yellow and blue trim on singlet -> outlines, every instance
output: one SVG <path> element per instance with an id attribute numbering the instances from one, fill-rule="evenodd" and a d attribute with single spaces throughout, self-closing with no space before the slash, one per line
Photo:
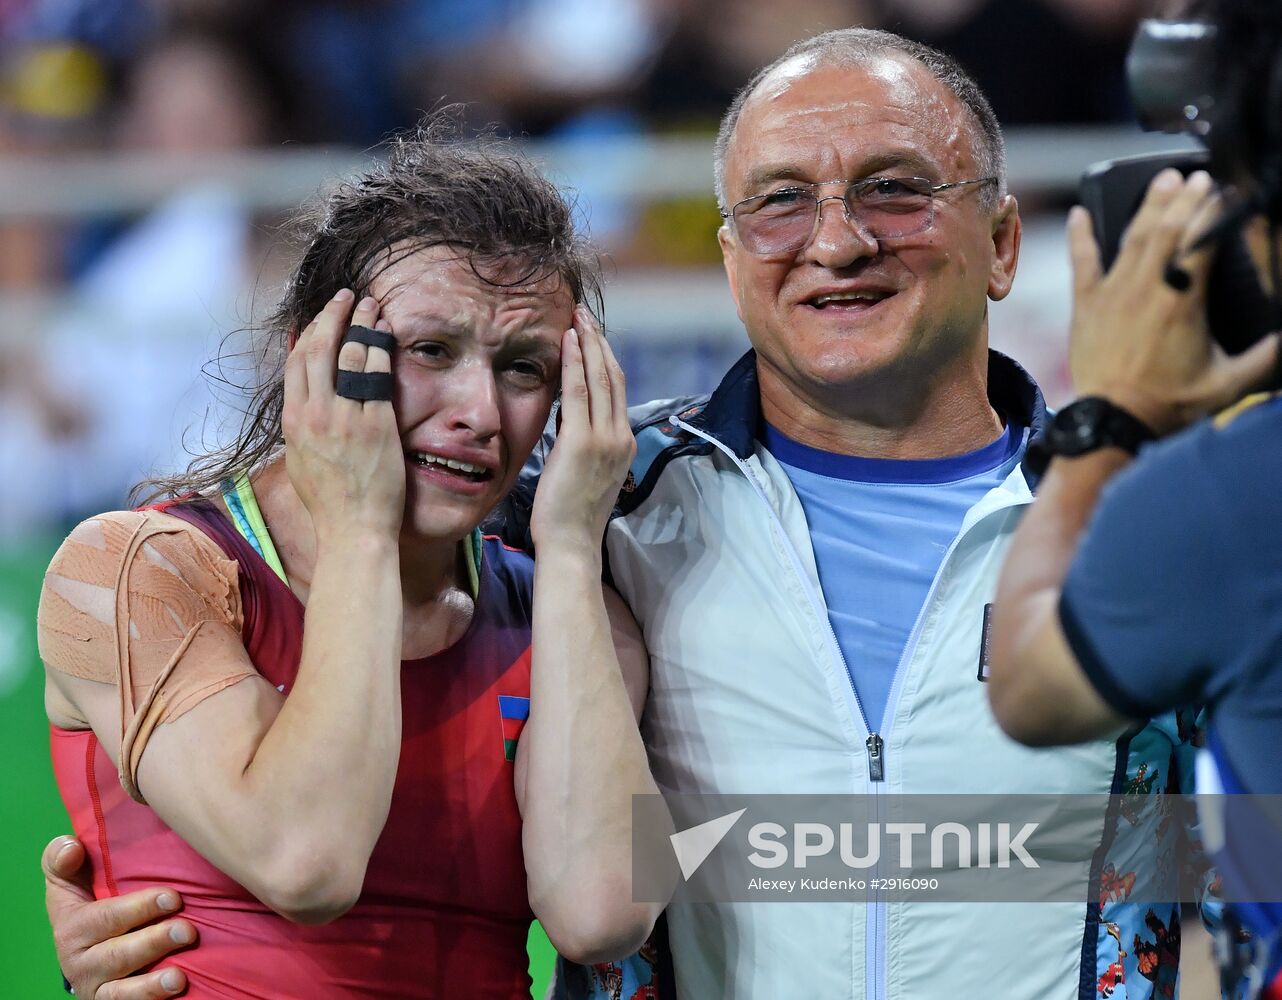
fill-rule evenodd
<path id="1" fill-rule="evenodd" d="M 237 530 L 286 585 L 288 580 L 281 561 L 270 536 L 246 472 L 242 472 L 233 478 L 225 478 L 220 484 L 222 498 Z M 468 577 L 468 589 L 474 600 L 479 596 L 482 552 L 482 536 L 479 528 L 474 528 L 462 542 L 464 560 Z"/>
<path id="2" fill-rule="evenodd" d="M 479 527 L 474 529 L 462 540 L 464 562 L 467 570 L 469 591 L 474 601 L 479 597 L 480 585 L 480 573 L 483 551 L 481 531 Z"/>
<path id="3" fill-rule="evenodd" d="M 223 500 L 238 531 L 272 569 L 280 579 L 288 585 L 288 581 L 282 563 L 271 539 L 247 476 L 243 471 L 234 478 L 226 478 L 220 484 Z"/>

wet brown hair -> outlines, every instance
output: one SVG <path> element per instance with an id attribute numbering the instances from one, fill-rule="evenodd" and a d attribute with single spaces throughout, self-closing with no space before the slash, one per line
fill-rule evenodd
<path id="1" fill-rule="evenodd" d="M 455 247 L 479 278 L 491 284 L 517 288 L 555 278 L 600 319 L 603 312 L 598 259 L 574 222 L 574 208 L 564 195 L 506 140 L 491 135 L 464 143 L 452 109 L 432 113 L 413 131 L 388 141 L 385 161 L 345 182 L 293 221 L 302 254 L 287 283 L 281 303 L 259 331 L 257 377 L 249 395 L 240 431 L 231 444 L 193 458 L 185 472 L 143 480 L 130 494 L 136 504 L 216 490 L 222 480 L 260 465 L 283 445 L 284 364 L 292 334 L 305 328 L 339 289 L 346 287 L 362 298 L 379 272 L 414 252 L 437 246 Z"/>

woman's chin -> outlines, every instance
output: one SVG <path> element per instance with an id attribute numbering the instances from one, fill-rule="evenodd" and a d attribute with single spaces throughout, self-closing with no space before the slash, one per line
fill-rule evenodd
<path id="1" fill-rule="evenodd" d="M 408 497 L 401 533 L 402 544 L 429 545 L 449 545 L 459 542 L 484 521 L 494 506 L 484 500 L 461 503 L 456 498 L 426 497 Z"/>

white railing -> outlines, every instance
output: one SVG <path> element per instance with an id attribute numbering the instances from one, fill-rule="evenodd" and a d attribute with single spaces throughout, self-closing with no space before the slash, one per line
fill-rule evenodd
<path id="1" fill-rule="evenodd" d="M 48 156 L 0 156 L 0 221 L 38 218 L 63 220 L 140 211 L 199 181 L 218 181 L 235 189 L 252 210 L 285 210 L 299 205 L 325 185 L 358 170 L 366 155 L 350 148 L 298 146 L 218 155 L 176 156 L 120 152 Z M 556 178 L 574 178 L 590 170 L 594 194 L 641 201 L 712 193 L 711 139 L 650 137 L 582 143 L 528 142 L 527 151 Z M 1073 190 L 1083 169 L 1095 161 L 1121 155 L 1191 147 L 1190 139 L 1143 133 L 1133 128 L 1029 128 L 1008 131 L 1009 186 L 1017 193 L 1065 192 Z"/>
<path id="2" fill-rule="evenodd" d="M 214 181 L 233 189 L 247 208 L 265 213 L 292 210 L 330 184 L 357 171 L 368 156 L 357 149 L 301 147 L 192 158 L 119 153 L 52 157 L 0 157 L 0 222 L 30 219 L 69 223 L 77 219 L 141 212 L 200 182 Z M 1028 361 L 1052 395 L 1064 391 L 1062 356 L 1068 313 L 1068 262 L 1058 220 L 1036 212 L 1036 206 L 1072 193 L 1084 168 L 1102 158 L 1192 148 L 1191 139 L 1143 133 L 1134 128 L 1060 128 L 1011 129 L 1007 134 L 1010 188 L 1025 205 L 1024 259 L 1014 294 L 993 313 L 993 341 Z M 656 137 L 571 143 L 528 142 L 526 151 L 553 177 L 591 197 L 640 204 L 663 198 L 712 197 L 711 139 Z M 606 295 L 610 327 L 637 344 L 679 347 L 697 340 L 723 352 L 738 349 L 745 339 L 720 267 L 654 268 L 611 266 Z M 59 289 L 0 297 L 0 345 L 24 339 L 43 326 L 63 302 Z"/>

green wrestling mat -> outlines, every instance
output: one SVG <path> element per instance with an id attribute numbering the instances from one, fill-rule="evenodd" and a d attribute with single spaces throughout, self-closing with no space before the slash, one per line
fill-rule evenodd
<path id="1" fill-rule="evenodd" d="M 23 1000 L 53 1000 L 64 995 L 45 913 L 39 859 L 43 846 L 56 834 L 69 832 L 69 823 L 55 788 L 49 760 L 48 731 L 43 709 L 43 676 L 37 654 L 35 620 L 40 583 L 59 539 L 45 539 L 0 551 L 0 757 L 5 767 L 3 822 L 0 826 L 0 884 L 4 890 L 4 902 L 0 909 L 0 973 L 5 981 L 0 995 Z M 535 998 L 543 998 L 554 968 L 555 952 L 536 923 L 529 935 L 530 966 Z"/>

